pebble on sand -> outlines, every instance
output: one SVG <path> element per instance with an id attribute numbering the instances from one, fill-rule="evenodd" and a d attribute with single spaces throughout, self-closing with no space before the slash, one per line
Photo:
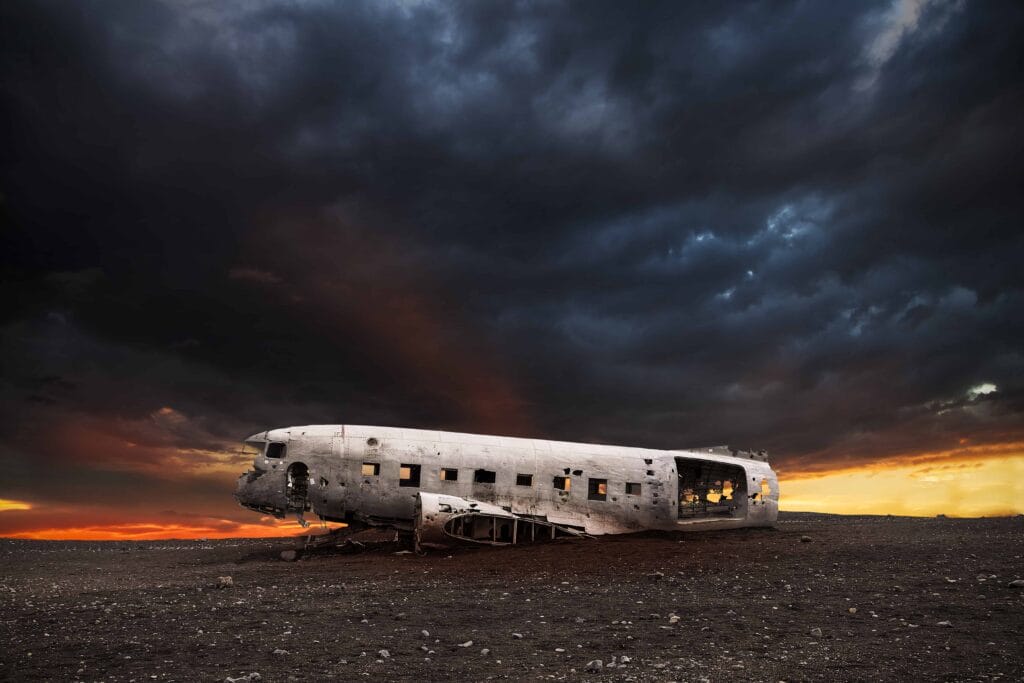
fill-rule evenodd
<path id="1" fill-rule="evenodd" d="M 238 677 L 226 677 L 224 683 L 257 683 L 262 681 L 262 676 L 257 672 L 252 672 L 249 674 Z"/>

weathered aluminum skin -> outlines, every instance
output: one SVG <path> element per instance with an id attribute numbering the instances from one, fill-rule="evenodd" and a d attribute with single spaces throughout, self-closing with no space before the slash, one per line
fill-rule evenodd
<path id="1" fill-rule="evenodd" d="M 662 450 L 389 427 L 353 425 L 315 425 L 275 429 L 250 436 L 245 443 L 262 451 L 254 459 L 254 470 L 240 476 L 235 496 L 244 507 L 277 516 L 309 510 L 325 520 L 389 525 L 412 530 L 420 492 L 441 494 L 494 505 L 515 515 L 526 515 L 598 535 L 648 530 L 701 530 L 773 525 L 778 515 L 779 480 L 765 460 L 723 454 L 723 449 Z M 735 483 L 734 509 L 727 514 L 681 518 L 678 467 L 696 460 L 741 468 L 745 483 Z M 400 468 L 404 465 L 419 465 L 419 486 L 400 486 Z M 606 479 L 605 500 L 588 500 L 588 479 Z M 494 471 L 494 484 L 474 481 L 475 470 Z M 285 444 L 284 458 L 269 458 L 267 444 Z M 378 475 L 365 476 L 362 472 L 364 462 L 380 465 Z M 441 468 L 458 470 L 457 481 L 441 480 Z M 554 477 L 569 477 L 569 491 L 555 489 Z M 517 474 L 533 474 L 531 486 L 516 485 Z M 626 494 L 626 482 L 640 484 L 640 495 Z"/>

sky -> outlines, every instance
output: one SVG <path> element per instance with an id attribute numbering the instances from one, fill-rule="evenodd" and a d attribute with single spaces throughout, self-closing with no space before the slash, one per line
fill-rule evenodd
<path id="1" fill-rule="evenodd" d="M 0 2 L 0 402 L 0 535 L 47 538 L 140 538 L 269 535 L 295 531 L 238 507 L 232 497 L 242 437 L 271 427 L 321 423 L 378 424 L 665 448 L 720 444 L 767 449 L 782 480 L 782 509 L 856 513 L 979 515 L 1024 513 L 1024 194 L 1019 190 L 1024 152 L 1024 5 L 1011 1 L 644 3 L 600 2 L 29 2 Z"/>

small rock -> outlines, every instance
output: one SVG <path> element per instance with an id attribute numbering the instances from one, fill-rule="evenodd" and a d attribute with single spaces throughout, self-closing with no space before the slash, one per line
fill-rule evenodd
<path id="1" fill-rule="evenodd" d="M 655 571 L 649 575 L 652 579 L 657 580 L 664 578 L 665 574 L 659 571 Z"/>
<path id="2" fill-rule="evenodd" d="M 289 651 L 279 648 L 275 648 L 272 652 L 273 655 L 283 656 L 284 655 L 289 655 L 290 653 Z"/>
<path id="3" fill-rule="evenodd" d="M 566 649 L 562 648 L 556 648 L 553 650 L 557 653 L 564 653 Z"/>
<path id="4" fill-rule="evenodd" d="M 600 660 L 592 660 L 586 664 L 585 669 L 589 672 L 597 672 L 603 670 L 603 662 Z"/>
<path id="5" fill-rule="evenodd" d="M 472 646 L 474 641 L 470 640 L 463 643 L 458 644 L 458 648 L 459 647 L 467 648 Z"/>
<path id="6" fill-rule="evenodd" d="M 1015 580 L 1011 581 L 1006 585 L 1011 588 L 1024 588 L 1024 580 L 1020 579 Z"/>
<path id="7" fill-rule="evenodd" d="M 523 634 L 515 632 L 511 634 L 513 639 L 521 639 L 523 638 Z"/>
<path id="8" fill-rule="evenodd" d="M 425 630 L 425 629 L 421 631 L 421 635 L 425 638 L 431 637 L 429 631 Z"/>
<path id="9" fill-rule="evenodd" d="M 218 579 L 218 587 L 222 588 L 226 588 L 233 587 L 233 578 L 230 576 L 219 576 Z"/>
<path id="10" fill-rule="evenodd" d="M 949 621 L 943 620 L 945 621 L 938 621 L 936 625 L 940 627 L 952 627 L 952 625 L 950 621 Z"/>
<path id="11" fill-rule="evenodd" d="M 623 664 L 627 664 L 631 662 L 631 658 L 628 656 L 624 655 L 618 660 Z"/>
<path id="12" fill-rule="evenodd" d="M 803 535 L 800 539 L 800 542 L 804 543 L 811 542 L 813 541 L 812 537 L 807 535 Z"/>
<path id="13" fill-rule="evenodd" d="M 670 615 L 669 620 L 668 620 L 670 624 L 676 624 L 680 622 L 681 618 L 675 614 L 671 614 L 673 615 Z"/>
<path id="14" fill-rule="evenodd" d="M 851 614 L 857 614 L 858 610 L 858 608 L 854 607 L 850 607 L 847 611 Z"/>
<path id="15" fill-rule="evenodd" d="M 483 648 L 480 653 L 483 656 L 487 656 L 490 654 L 490 650 L 487 648 Z"/>
<path id="16" fill-rule="evenodd" d="M 810 635 L 814 637 L 821 638 L 823 635 L 822 629 L 818 627 L 810 628 Z"/>
<path id="17" fill-rule="evenodd" d="M 281 560 L 288 562 L 292 562 L 297 560 L 298 556 L 298 552 L 295 550 L 285 550 L 280 553 Z"/>
<path id="18" fill-rule="evenodd" d="M 378 651 L 379 656 L 383 659 L 386 659 L 391 657 L 390 652 L 386 649 L 382 649 Z"/>
<path id="19" fill-rule="evenodd" d="M 392 554 L 399 555 L 403 555 L 412 554 L 412 550 L 401 550 L 394 553 Z"/>

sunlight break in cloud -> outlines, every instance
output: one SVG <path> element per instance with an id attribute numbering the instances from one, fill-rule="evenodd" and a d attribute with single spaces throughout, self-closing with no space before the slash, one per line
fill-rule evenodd
<path id="1" fill-rule="evenodd" d="M 985 382 L 972 387 L 967 392 L 968 400 L 974 400 L 983 395 L 987 395 L 998 391 L 998 387 L 992 383 Z"/>

